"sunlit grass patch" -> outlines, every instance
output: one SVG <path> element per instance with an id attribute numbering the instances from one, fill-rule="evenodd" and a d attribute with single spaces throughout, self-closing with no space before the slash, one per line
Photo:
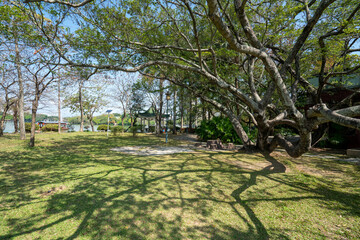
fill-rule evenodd
<path id="1" fill-rule="evenodd" d="M 360 175 L 357 167 L 351 164 L 345 164 L 329 159 L 306 156 L 298 159 L 292 159 L 284 155 L 265 156 L 259 153 L 251 153 L 200 151 L 168 155 L 144 156 L 131 155 L 110 151 L 111 148 L 125 146 L 166 146 L 163 138 L 142 134 L 135 138 L 128 134 L 106 137 L 106 133 L 75 133 L 61 134 L 38 134 L 36 148 L 30 148 L 13 135 L 8 135 L 0 139 L 0 239 L 190 239 L 356 239 L 360 237 L 360 198 L 359 183 Z M 167 145 L 174 146 L 185 144 L 171 140 Z"/>

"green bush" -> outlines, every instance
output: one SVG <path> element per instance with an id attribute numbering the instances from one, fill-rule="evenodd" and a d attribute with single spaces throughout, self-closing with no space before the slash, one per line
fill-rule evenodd
<path id="1" fill-rule="evenodd" d="M 149 126 L 149 130 L 147 131 L 151 132 L 155 132 L 155 126 Z"/>
<path id="2" fill-rule="evenodd" d="M 99 125 L 97 128 L 98 131 L 107 131 L 108 125 L 102 124 L 104 125 Z"/>
<path id="3" fill-rule="evenodd" d="M 116 136 L 119 132 L 123 132 L 123 127 L 121 126 L 114 126 L 110 128 L 111 131 L 114 136 Z"/>
<path id="4" fill-rule="evenodd" d="M 133 134 L 133 136 L 136 136 L 137 132 L 142 130 L 142 125 L 135 125 L 130 128 L 130 132 L 134 133 Z"/>
<path id="5" fill-rule="evenodd" d="M 230 121 L 229 118 L 221 117 L 215 117 L 210 120 L 206 120 L 202 121 L 200 127 L 197 128 L 195 132 L 200 138 L 200 139 L 205 141 L 213 139 L 217 139 L 219 138 L 222 142 L 227 143 L 231 142 L 233 143 L 242 144 L 242 142 L 240 138 L 237 134 Z M 253 130 L 250 134 L 248 134 L 250 139 L 255 139 L 257 134 L 257 130 Z M 244 130 L 248 133 L 250 132 L 247 126 L 243 126 Z"/>
<path id="6" fill-rule="evenodd" d="M 27 123 L 29 122 L 25 123 L 25 131 L 27 132 L 31 132 L 31 123 Z M 35 130 L 39 130 L 40 126 L 39 128 L 39 125 L 35 124 Z"/>
<path id="7" fill-rule="evenodd" d="M 43 131 L 58 131 L 58 125 L 56 124 L 48 124 L 44 125 L 41 129 Z"/>

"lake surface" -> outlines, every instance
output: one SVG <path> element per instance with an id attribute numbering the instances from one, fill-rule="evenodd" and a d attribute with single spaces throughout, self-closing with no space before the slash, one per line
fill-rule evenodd
<path id="1" fill-rule="evenodd" d="M 14 128 L 14 122 L 12 121 L 7 121 L 6 120 L 5 125 L 4 133 L 13 133 L 15 129 Z"/>
<path id="2" fill-rule="evenodd" d="M 7 121 L 5 124 L 4 134 L 5 133 L 13 133 L 15 129 L 14 126 L 14 122 L 12 121 Z M 74 131 L 76 131 L 76 132 L 80 130 L 80 124 L 73 124 L 75 125 L 70 125 L 72 126 Z M 97 131 L 97 129 L 98 125 L 94 125 L 95 131 Z M 91 132 L 91 126 L 88 127 L 90 127 L 89 129 Z M 85 127 L 84 130 L 86 130 Z M 86 126 L 88 125 L 83 125 Z"/>

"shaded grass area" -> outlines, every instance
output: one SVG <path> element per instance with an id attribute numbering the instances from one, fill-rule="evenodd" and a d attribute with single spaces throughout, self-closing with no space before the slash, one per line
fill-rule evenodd
<path id="1" fill-rule="evenodd" d="M 328 159 L 309 157 L 292 159 L 283 154 L 264 156 L 258 153 L 214 152 L 203 151 L 159 156 L 133 156 L 110 151 L 112 147 L 165 145 L 163 139 L 144 135 L 134 138 L 128 135 L 107 138 L 104 133 L 74 133 L 62 134 L 51 133 L 37 135 L 37 147 L 31 149 L 16 136 L 8 135 L 0 139 L 0 239 L 356 239 L 360 238 L 360 175 L 358 167 Z M 170 141 L 171 146 L 179 143 Z"/>

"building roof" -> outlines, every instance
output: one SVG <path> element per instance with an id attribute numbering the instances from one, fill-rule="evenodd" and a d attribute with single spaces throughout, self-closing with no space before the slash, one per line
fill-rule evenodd
<path id="1" fill-rule="evenodd" d="M 152 105 L 148 110 L 142 113 L 140 113 L 139 112 L 138 117 L 143 118 L 155 118 L 156 116 L 156 112 L 154 107 Z M 162 118 L 166 118 L 170 116 L 170 114 L 162 114 Z"/>

